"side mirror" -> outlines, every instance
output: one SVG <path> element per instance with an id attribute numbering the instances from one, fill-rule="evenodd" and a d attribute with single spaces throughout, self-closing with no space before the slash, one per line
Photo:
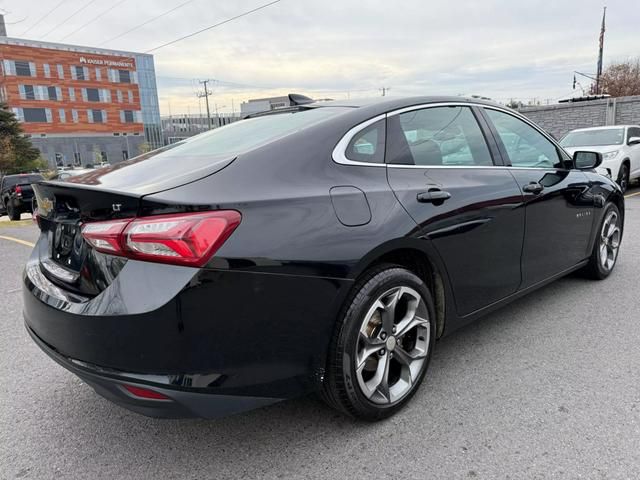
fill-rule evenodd
<path id="1" fill-rule="evenodd" d="M 576 169 L 583 170 L 591 170 L 596 168 L 602 164 L 602 154 L 598 152 L 586 151 L 576 151 L 573 156 L 574 164 Z"/>
<path id="2" fill-rule="evenodd" d="M 629 145 L 633 145 L 640 144 L 640 137 L 630 137 L 628 140 L 627 144 Z"/>

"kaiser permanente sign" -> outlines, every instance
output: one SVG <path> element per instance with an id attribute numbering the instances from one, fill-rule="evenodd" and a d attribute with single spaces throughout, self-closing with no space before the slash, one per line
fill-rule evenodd
<path id="1" fill-rule="evenodd" d="M 135 68 L 133 61 L 117 61 L 105 59 L 93 58 L 89 58 L 82 56 L 79 58 L 79 62 L 94 65 L 102 65 L 114 67 Z"/>

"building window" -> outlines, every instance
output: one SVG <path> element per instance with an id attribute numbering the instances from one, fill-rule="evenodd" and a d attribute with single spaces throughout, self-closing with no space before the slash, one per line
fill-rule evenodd
<path id="1" fill-rule="evenodd" d="M 78 111 L 75 109 L 73 109 L 71 110 L 73 123 L 78 123 L 79 121 Z"/>
<path id="2" fill-rule="evenodd" d="M 128 95 L 128 101 L 129 103 L 133 103 L 134 101 L 133 92 L 130 90 L 129 89 L 127 93 Z"/>
<path id="3" fill-rule="evenodd" d="M 35 71 L 35 65 L 31 62 L 19 61 L 15 61 L 15 71 L 17 76 L 21 76 L 34 77 L 36 76 Z"/>
<path id="4" fill-rule="evenodd" d="M 100 81 L 101 79 L 101 70 L 98 66 L 97 68 L 96 66 L 95 71 L 96 80 Z"/>
<path id="5" fill-rule="evenodd" d="M 63 109 L 59 109 L 59 118 L 61 123 L 66 123 L 66 119 L 65 110 Z"/>
<path id="6" fill-rule="evenodd" d="M 47 87 L 47 91 L 49 100 L 61 100 L 61 94 L 59 97 L 58 92 L 58 87 L 57 87 L 49 86 L 51 87 Z"/>
<path id="7" fill-rule="evenodd" d="M 51 109 L 45 108 L 23 108 L 22 110 L 23 112 L 24 122 L 31 123 L 51 123 L 52 121 Z"/>
<path id="8" fill-rule="evenodd" d="M 64 79 L 64 70 L 62 65 L 57 65 L 57 71 L 59 79 Z"/>
<path id="9" fill-rule="evenodd" d="M 30 85 L 19 85 L 19 87 L 20 95 L 21 99 L 30 100 L 34 100 L 36 99 L 35 95 L 34 86 Z"/>
<path id="10" fill-rule="evenodd" d="M 24 117 L 23 110 L 22 108 L 12 108 L 13 112 L 16 116 L 16 117 L 20 122 L 24 122 L 25 121 Z"/>
<path id="11" fill-rule="evenodd" d="M 119 103 L 123 103 L 123 94 L 121 90 L 117 90 L 117 99 Z"/>
<path id="12" fill-rule="evenodd" d="M 51 76 L 50 64 L 43 64 L 43 69 L 45 78 L 50 78 Z"/>
<path id="13" fill-rule="evenodd" d="M 68 89 L 69 97 L 70 101 L 74 101 L 76 100 L 75 96 L 75 92 L 74 88 L 70 88 Z"/>
<path id="14" fill-rule="evenodd" d="M 129 71 L 127 70 L 118 70 L 118 74 L 119 82 L 122 83 L 131 83 L 131 75 Z"/>
<path id="15" fill-rule="evenodd" d="M 134 112 L 130 110 L 125 110 L 120 112 L 121 114 L 121 122 L 124 123 L 134 123 Z"/>
<path id="16" fill-rule="evenodd" d="M 89 71 L 88 67 L 72 66 L 70 68 L 72 79 L 77 80 L 90 80 L 89 75 Z"/>
<path id="17" fill-rule="evenodd" d="M 106 123 L 107 119 L 107 115 L 106 110 L 88 110 L 88 119 L 89 123 Z"/>
<path id="18" fill-rule="evenodd" d="M 99 90 L 95 88 L 86 88 L 88 89 L 83 89 L 83 98 L 85 101 L 94 102 L 99 102 L 100 100 Z"/>

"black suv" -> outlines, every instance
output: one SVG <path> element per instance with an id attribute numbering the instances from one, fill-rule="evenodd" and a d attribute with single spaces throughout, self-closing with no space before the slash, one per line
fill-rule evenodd
<path id="1" fill-rule="evenodd" d="M 30 184 L 42 181 L 43 177 L 39 174 L 19 174 L 4 176 L 0 181 L 0 215 L 8 215 L 10 219 L 15 221 L 20 220 L 21 214 L 27 212 L 32 214 L 32 208 L 33 190 Z"/>

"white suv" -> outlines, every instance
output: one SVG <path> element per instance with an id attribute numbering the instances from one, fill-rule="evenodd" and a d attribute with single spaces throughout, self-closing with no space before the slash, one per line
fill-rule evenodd
<path id="1" fill-rule="evenodd" d="M 616 180 L 624 192 L 628 187 L 631 179 L 640 179 L 640 126 L 634 125 L 618 125 L 613 126 L 577 129 L 570 132 L 563 137 L 560 143 L 567 152 L 572 155 L 576 150 L 583 150 L 596 151 L 602 153 L 603 159 L 602 165 L 597 169 L 599 173 L 607 175 Z"/>

